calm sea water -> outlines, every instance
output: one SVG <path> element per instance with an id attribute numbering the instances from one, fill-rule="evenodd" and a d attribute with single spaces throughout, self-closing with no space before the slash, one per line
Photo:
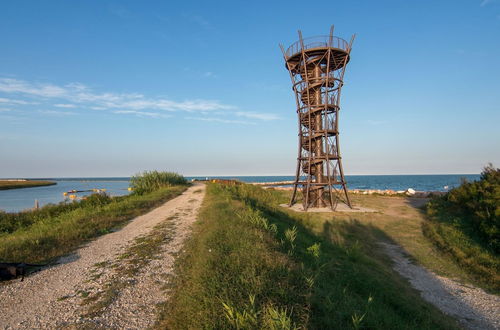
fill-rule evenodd
<path id="1" fill-rule="evenodd" d="M 9 212 L 15 212 L 33 207 L 36 198 L 41 206 L 51 203 L 58 203 L 64 200 L 63 192 L 74 190 L 83 190 L 100 189 L 105 188 L 107 193 L 112 196 L 116 196 L 128 194 L 129 178 L 87 178 L 59 179 L 47 179 L 58 183 L 55 185 L 49 186 L 28 188 L 5 190 L 0 190 L 0 209 Z M 77 196 L 84 196 L 92 192 L 78 193 Z"/>
<path id="2" fill-rule="evenodd" d="M 49 178 L 49 180 L 56 181 L 57 185 L 41 187 L 6 190 L 0 191 L 0 209 L 9 212 L 15 212 L 33 207 L 35 199 L 38 199 L 41 206 L 51 203 L 58 203 L 64 200 L 63 192 L 71 190 L 89 190 L 95 188 L 100 189 L 105 188 L 110 195 L 115 196 L 128 194 L 129 177 L 123 177 L 120 178 Z M 381 189 L 404 190 L 412 188 L 418 191 L 446 191 L 459 185 L 463 179 L 470 181 L 479 180 L 479 175 L 462 175 L 378 175 L 346 176 L 349 189 Z M 295 178 L 292 176 L 217 176 L 207 178 L 236 179 L 245 182 L 261 182 L 290 181 Z M 187 177 L 188 180 L 195 179 L 206 179 L 206 177 Z M 82 196 L 90 193 L 79 193 L 78 196 Z"/>

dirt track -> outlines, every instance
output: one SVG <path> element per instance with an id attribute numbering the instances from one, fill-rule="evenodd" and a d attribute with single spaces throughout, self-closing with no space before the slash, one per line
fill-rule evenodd
<path id="1" fill-rule="evenodd" d="M 413 287 L 421 292 L 421 296 L 427 301 L 433 304 L 443 312 L 457 319 L 463 327 L 470 329 L 500 329 L 500 297 L 485 292 L 482 289 L 471 286 L 464 285 L 451 279 L 437 275 L 421 266 L 413 263 L 409 260 L 404 251 L 400 246 L 388 243 L 380 243 L 386 252 L 394 262 L 394 269 L 401 275 L 407 279 Z"/>
<path id="2" fill-rule="evenodd" d="M 155 305 L 166 300 L 164 288 L 172 274 L 175 257 L 180 251 L 192 225 L 195 221 L 205 193 L 205 184 L 195 184 L 178 197 L 151 211 L 134 219 L 121 230 L 102 236 L 78 250 L 73 254 L 60 259 L 58 264 L 26 278 L 23 282 L 16 280 L 0 287 L 0 327 L 4 329 L 67 328 L 86 326 L 101 328 L 146 328 L 155 322 Z M 141 254 L 145 242 L 153 242 L 154 251 L 145 259 Z M 139 269 L 133 269 L 134 265 L 140 265 Z"/>

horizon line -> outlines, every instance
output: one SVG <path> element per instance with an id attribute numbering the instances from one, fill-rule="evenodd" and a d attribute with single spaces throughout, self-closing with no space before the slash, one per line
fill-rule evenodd
<path id="1" fill-rule="evenodd" d="M 39 179 L 55 179 L 88 178 L 130 178 L 135 175 L 130 175 L 128 176 L 62 176 L 58 177 L 54 176 L 38 177 L 8 177 L 0 178 L 0 180 L 15 179 L 30 179 L 34 180 Z M 411 174 L 347 174 L 344 176 L 409 176 L 413 176 L 436 175 L 479 175 L 482 173 L 416 173 L 418 174 L 413 173 Z M 243 175 L 188 175 L 180 174 L 186 177 L 249 177 L 273 177 L 280 176 L 295 177 L 295 175 L 280 174 L 276 175 L 251 175 L 247 174 Z"/>

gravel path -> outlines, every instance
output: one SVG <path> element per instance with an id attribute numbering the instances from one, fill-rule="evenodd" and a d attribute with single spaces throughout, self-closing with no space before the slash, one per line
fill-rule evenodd
<path id="1" fill-rule="evenodd" d="M 147 213 L 134 219 L 121 230 L 100 237 L 78 250 L 73 254 L 60 259 L 58 264 L 26 278 L 23 282 L 16 280 L 0 287 L 0 328 L 7 329 L 82 328 L 80 327 L 128 329 L 146 328 L 155 323 L 155 305 L 166 300 L 164 288 L 172 274 L 175 257 L 180 251 L 192 225 L 195 221 L 205 193 L 205 184 L 196 184 L 186 190 L 182 195 Z M 144 244 L 151 241 L 156 244 L 144 246 L 154 249 L 148 259 L 141 254 Z M 139 267 L 133 272 L 129 270 L 135 265 Z"/>
<path id="2" fill-rule="evenodd" d="M 443 312 L 457 319 L 463 327 L 470 329 L 500 329 L 500 297 L 485 292 L 481 289 L 476 287 L 463 285 L 451 279 L 440 276 L 418 265 L 414 264 L 407 258 L 403 249 L 397 245 L 385 243 L 379 243 L 394 262 L 393 268 L 404 277 L 407 278 L 413 287 L 421 292 L 421 296 L 427 301 L 433 304 Z"/>

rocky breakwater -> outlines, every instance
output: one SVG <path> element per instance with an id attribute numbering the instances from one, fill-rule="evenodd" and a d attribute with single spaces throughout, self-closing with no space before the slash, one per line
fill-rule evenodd
<path id="1" fill-rule="evenodd" d="M 353 189 L 348 192 L 355 194 L 372 195 L 379 195 L 398 196 L 402 196 L 421 197 L 426 198 L 434 196 L 444 195 L 446 192 L 434 191 L 417 191 L 412 188 L 409 188 L 405 190 L 397 190 L 399 191 L 388 189 L 384 190 L 376 189 Z"/>

